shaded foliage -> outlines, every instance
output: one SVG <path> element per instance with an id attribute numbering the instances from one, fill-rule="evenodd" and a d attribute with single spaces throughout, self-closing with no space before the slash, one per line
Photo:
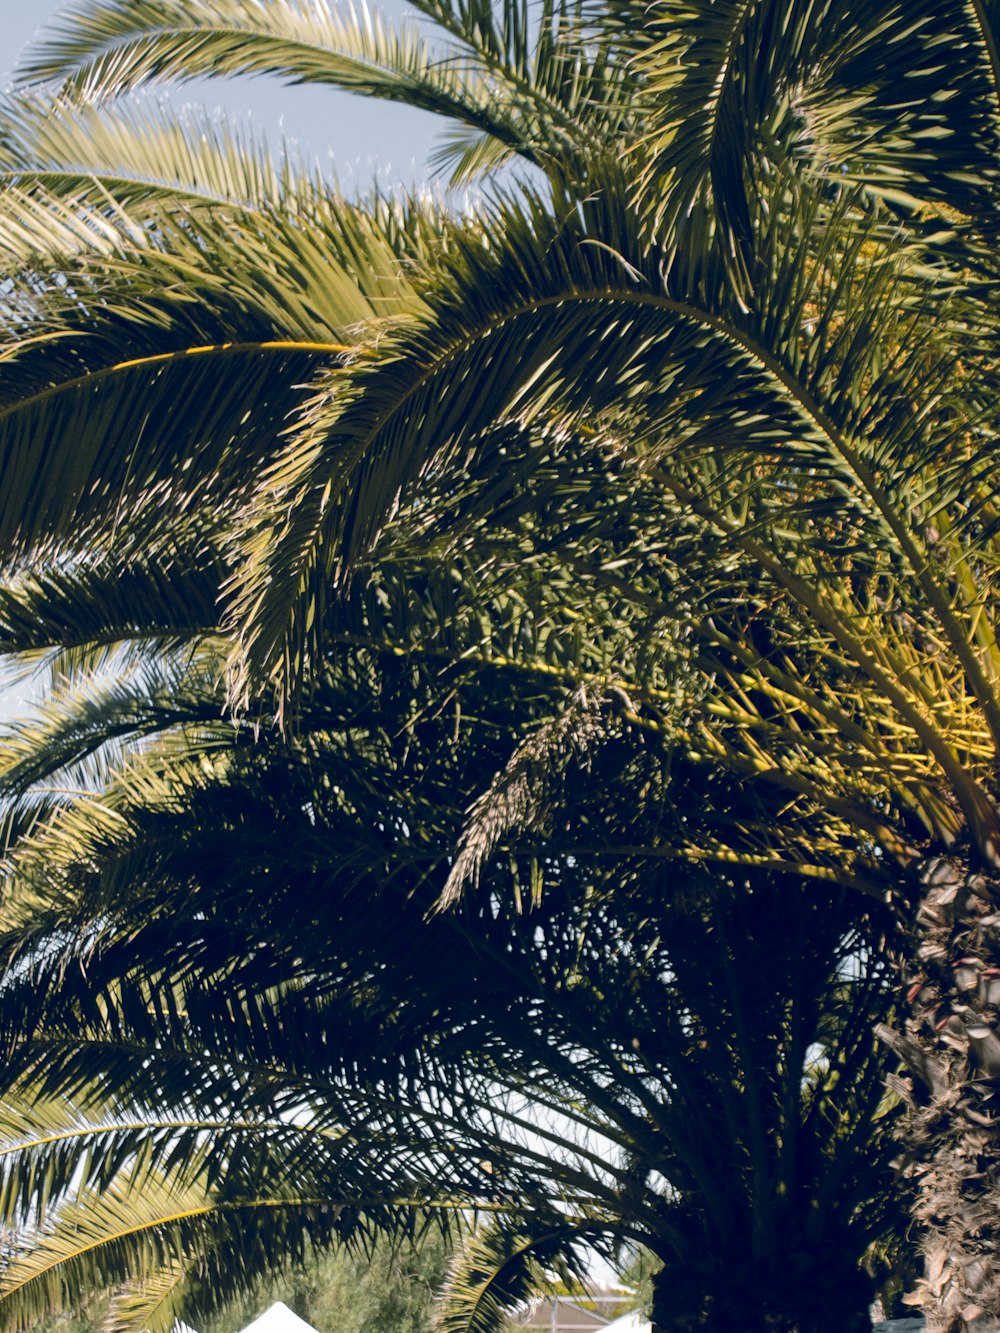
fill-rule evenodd
<path id="1" fill-rule="evenodd" d="M 885 1035 L 910 1068 L 908 1145 L 929 1262 L 922 1291 L 937 1331 L 1000 1312 L 990 1219 L 997 1206 L 995 1098 L 1000 650 L 991 613 L 996 571 L 995 216 L 998 64 L 993 6 L 759 0 L 607 7 L 420 2 L 434 38 L 289 4 L 252 12 L 223 0 L 96 1 L 70 13 L 25 68 L 55 103 L 11 102 L 0 235 L 17 335 L 0 384 L 1 539 L 12 650 L 54 651 L 61 678 L 47 722 L 15 732 L 5 759 L 15 845 L 0 1031 L 12 1068 L 56 1097 L 113 1094 L 212 1117 L 234 1089 L 271 1124 L 266 1145 L 249 1129 L 153 1131 L 158 1187 L 191 1191 L 176 1243 L 161 1218 L 143 1232 L 150 1273 L 206 1247 L 220 1278 L 259 1261 L 278 1235 L 231 1224 L 262 1161 L 277 1184 L 282 1244 L 413 1223 L 413 1185 L 422 1204 L 532 1211 L 544 1230 L 569 1215 L 588 1235 L 645 1237 L 669 1260 L 678 1217 L 720 1269 L 702 1270 L 679 1318 L 709 1326 L 747 1296 L 747 1256 L 768 1280 L 752 1294 L 757 1319 L 808 1328 L 809 1260 L 780 1263 L 801 1240 L 854 1260 L 867 1246 L 854 1222 L 883 1162 L 870 1022 L 889 1008 L 883 981 L 898 952 L 913 1012 Z M 460 180 L 519 157 L 537 170 L 533 185 L 487 191 L 472 217 L 424 201 L 343 202 L 309 172 L 121 109 L 130 89 L 211 68 L 330 83 L 435 109 L 460 126 L 449 156 Z M 526 1095 L 616 1145 L 608 1155 L 577 1141 L 551 1155 L 508 1146 Z M 215 624 L 195 626 L 189 672 L 183 616 L 151 573 L 162 556 L 179 580 L 198 567 L 217 591 Z M 86 1167 L 110 1211 L 115 1173 L 155 1169 L 116 1127 L 117 1156 Z M 294 1145 L 300 1112 L 351 1127 L 340 1153 Z M 816 1075 L 807 1051 L 830 1014 L 851 1077 Z M 135 679 L 75 686 L 93 654 L 113 646 Z M 148 619 L 112 593 L 123 567 L 151 600 Z M 87 614 L 66 622 L 64 580 L 86 573 Z M 122 1276 L 136 1252 L 123 1242 L 95 1261 L 103 1278 Z M 45 1200 L 27 1174 L 9 1187 L 26 1220 Z M 291 1200 L 289 1161 L 308 1163 L 316 1193 Z M 42 1274 L 19 1308 L 57 1299 L 62 1280 Z M 773 944 L 777 921 L 809 938 L 787 954 Z M 99 771 L 100 796 L 75 788 L 82 761 Z M 846 1150 L 873 1129 L 867 1164 Z"/>

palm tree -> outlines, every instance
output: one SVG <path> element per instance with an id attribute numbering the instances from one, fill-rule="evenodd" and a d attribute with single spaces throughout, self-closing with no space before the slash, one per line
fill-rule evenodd
<path id="1" fill-rule="evenodd" d="M 746 891 L 668 854 L 680 827 L 698 826 L 705 840 L 774 815 L 722 772 L 707 808 L 702 776 L 679 767 L 668 751 L 582 698 L 570 732 L 552 674 L 457 654 L 447 671 L 428 646 L 469 629 L 409 565 L 409 607 L 381 632 L 410 630 L 405 657 L 372 633 L 328 654 L 326 673 L 302 706 L 295 738 L 263 737 L 220 718 L 218 678 L 204 652 L 73 680 L 6 741 L 5 786 L 37 820 L 12 854 L 2 950 L 8 966 L 0 1007 L 8 1098 L 1 1156 L 5 1221 L 16 1230 L 0 1284 L 1 1316 L 18 1328 L 97 1283 L 127 1283 L 112 1312 L 122 1327 L 167 1327 L 183 1300 L 211 1308 L 284 1252 L 418 1226 L 468 1210 L 494 1217 L 503 1246 L 485 1293 L 475 1244 L 452 1289 L 450 1327 L 489 1328 L 498 1289 L 510 1300 L 538 1262 L 581 1259 L 578 1243 L 646 1242 L 662 1259 L 656 1326 L 774 1328 L 865 1327 L 875 1277 L 859 1267 L 873 1243 L 898 1229 L 889 1165 L 894 1117 L 881 1095 L 885 1061 L 871 1030 L 891 1004 L 878 916 L 859 912 L 856 896 L 816 897 L 780 876 L 748 870 Z M 502 821 L 506 852 L 479 860 L 479 887 L 450 911 L 437 911 L 468 804 L 501 771 L 480 809 L 483 837 Z M 68 798 L 84 758 L 114 735 L 128 739 L 130 757 L 115 756 L 112 779 Z M 526 774 L 534 796 L 510 821 Z M 525 740 L 507 760 L 512 726 Z"/>
<path id="2" fill-rule="evenodd" d="M 149 537 L 148 496 L 164 499 L 164 515 L 238 512 L 241 533 L 227 545 L 231 699 L 246 708 L 272 696 L 290 722 L 332 646 L 350 633 L 341 600 L 400 536 L 473 562 L 477 590 L 530 576 L 532 592 L 507 637 L 511 660 L 538 648 L 561 681 L 598 681 L 631 724 L 700 764 L 773 785 L 787 799 L 779 825 L 676 843 L 689 858 L 786 872 L 878 895 L 890 870 L 897 917 L 910 938 L 905 979 L 913 1016 L 891 1039 L 914 1075 L 909 1141 L 928 1244 L 923 1299 L 938 1330 L 1000 1314 L 991 1218 L 996 1214 L 996 948 L 998 643 L 989 607 L 995 557 L 994 217 L 998 40 L 987 6 L 775 3 L 673 4 L 595 14 L 548 6 L 535 29 L 517 6 L 420 4 L 453 45 L 435 60 L 417 39 L 279 4 L 246 16 L 228 4 L 154 0 L 140 7 L 92 3 L 29 66 L 33 77 L 65 80 L 65 95 L 115 96 L 153 78 L 268 70 L 291 79 L 323 80 L 439 110 L 461 124 L 457 178 L 520 154 L 546 181 L 485 204 L 476 224 L 391 222 L 337 207 L 363 221 L 364 253 L 338 240 L 338 300 L 311 339 L 272 296 L 262 303 L 224 262 L 237 199 L 209 212 L 180 201 L 176 152 L 167 189 L 94 187 L 76 142 L 39 172 L 39 127 L 17 110 L 4 226 L 26 331 L 7 402 L 15 485 L 2 536 L 14 552 Z M 20 445 L 44 427 L 57 460 L 65 428 L 81 428 L 93 451 L 59 504 Z M 244 400 L 236 380 L 203 399 L 191 346 L 257 367 L 274 355 L 279 370 Z M 174 286 L 155 288 L 155 271 L 181 276 L 220 296 L 222 332 L 194 343 Z M 510 827 L 472 821 L 447 888 L 451 897 L 497 853 Z M 250 202 L 252 252 L 267 274 L 273 233 L 288 256 L 304 229 Z M 353 313 L 377 243 L 404 286 L 360 319 Z M 138 367 L 113 349 L 139 325 L 151 339 Z M 101 342 L 54 342 L 46 335 L 87 325 L 97 311 Z M 184 384 L 183 431 L 156 410 Z M 137 413 L 108 449 L 106 423 L 125 403 Z M 304 397 L 289 341 L 318 371 Z M 114 108 L 93 113 L 124 143 L 130 127 Z M 308 265 L 291 261 L 283 284 L 302 294 Z M 273 422 L 291 412 L 295 429 L 276 453 Z M 583 610 L 559 611 L 568 583 L 587 596 Z M 235 460 L 251 456 L 263 472 L 254 488 Z M 233 334 L 249 317 L 265 327 L 242 341 Z"/>

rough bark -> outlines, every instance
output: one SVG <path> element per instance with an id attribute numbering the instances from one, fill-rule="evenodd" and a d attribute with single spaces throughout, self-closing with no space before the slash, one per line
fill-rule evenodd
<path id="1" fill-rule="evenodd" d="M 959 858 L 934 858 L 923 867 L 921 897 L 914 924 L 914 954 L 919 971 L 906 979 L 910 1012 L 903 1032 L 884 1030 L 882 1035 L 902 1059 L 911 1077 L 896 1082 L 912 1108 L 903 1126 L 904 1168 L 917 1184 L 916 1220 L 921 1224 L 924 1276 L 908 1300 L 924 1312 L 929 1333 L 996 1333 L 1000 1328 L 1000 970 L 1000 884 L 972 871 Z"/>

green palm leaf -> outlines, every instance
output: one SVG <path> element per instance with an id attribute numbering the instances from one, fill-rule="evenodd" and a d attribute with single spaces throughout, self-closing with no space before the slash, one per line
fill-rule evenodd
<path id="1" fill-rule="evenodd" d="M 656 189 L 649 203 L 669 235 L 686 225 L 684 218 L 705 208 L 719 221 L 723 253 L 731 253 L 745 288 L 753 261 L 752 197 L 760 186 L 765 165 L 795 160 L 797 169 L 836 181 L 853 176 L 877 194 L 909 209 L 929 200 L 941 201 L 991 227 L 1000 105 L 995 7 L 983 4 L 869 5 L 801 0 L 777 6 L 764 0 L 736 0 L 722 5 L 665 1 L 640 14 L 626 3 L 619 9 L 623 41 L 631 45 L 645 79 L 652 151 L 645 167 L 647 186 L 666 177 L 671 186 Z M 959 81 L 969 96 L 955 97 Z"/>
<path id="2" fill-rule="evenodd" d="M 438 1326 L 447 1333 L 500 1333 L 515 1312 L 547 1285 L 546 1269 L 582 1279 L 588 1274 L 587 1260 L 579 1245 L 584 1238 L 592 1243 L 598 1236 L 583 1225 L 555 1218 L 547 1235 L 540 1234 L 541 1218 L 533 1218 L 534 1239 L 518 1231 L 518 1218 L 501 1218 L 470 1231 L 453 1260 L 439 1306 Z"/>
<path id="3" fill-rule="evenodd" d="M 443 50 L 435 51 L 412 26 L 389 30 L 377 14 L 302 8 L 284 2 L 257 16 L 238 4 L 171 2 L 137 6 L 112 3 L 66 14 L 54 34 L 24 64 L 26 80 L 63 79 L 70 86 L 99 96 L 116 95 L 151 80 L 268 73 L 291 82 L 326 83 L 370 96 L 398 101 L 459 121 L 476 135 L 471 152 L 467 138 L 440 153 L 442 162 L 458 157 L 454 180 L 461 181 L 485 166 L 493 168 L 516 154 L 554 170 L 566 169 L 565 155 L 605 149 L 624 124 L 621 95 L 628 68 L 581 27 L 580 13 L 571 4 L 548 5 L 538 17 L 530 16 L 518 0 L 509 0 L 499 17 L 484 5 L 425 4 L 419 9 L 443 31 Z"/>
<path id="4" fill-rule="evenodd" d="M 31 95 L 9 100 L 1 110 L 3 130 L 0 148 L 0 180 L 26 191 L 36 186 L 56 197 L 69 196 L 78 208 L 102 210 L 111 199 L 137 217 L 139 204 L 148 206 L 148 215 L 162 216 L 164 208 L 180 205 L 229 205 L 244 209 L 265 209 L 282 197 L 306 192 L 314 182 L 286 157 L 275 162 L 263 142 L 255 141 L 247 129 L 230 128 L 216 117 L 189 108 L 182 119 L 169 118 L 151 108 L 103 107 Z"/>

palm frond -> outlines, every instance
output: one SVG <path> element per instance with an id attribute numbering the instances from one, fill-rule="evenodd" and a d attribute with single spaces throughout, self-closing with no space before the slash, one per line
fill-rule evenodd
<path id="1" fill-rule="evenodd" d="M 644 77 L 651 153 L 644 167 L 649 204 L 667 234 L 693 225 L 711 232 L 711 219 L 718 220 L 722 252 L 730 254 L 738 282 L 745 291 L 753 261 L 752 198 L 772 166 L 793 160 L 798 171 L 834 182 L 853 177 L 876 195 L 909 209 L 931 200 L 942 202 L 990 227 L 1000 107 L 996 57 L 996 21 L 985 6 L 958 3 L 901 8 L 891 3 L 872 5 L 861 16 L 852 4 L 792 0 L 780 12 L 756 0 L 733 0 L 722 5 L 665 1 L 641 12 L 626 4 L 619 7 L 623 41 L 630 45 Z M 968 89 L 969 98 L 955 99 L 956 78 Z M 959 159 L 969 168 L 960 179 L 951 166 Z"/>
<path id="2" fill-rule="evenodd" d="M 14 1246 L 0 1273 L 0 1308 L 13 1329 L 29 1328 L 41 1318 L 73 1308 L 80 1293 L 118 1286 L 146 1292 L 145 1299 L 120 1301 L 111 1316 L 120 1321 L 130 1315 L 129 1327 L 136 1329 L 149 1308 L 149 1295 L 159 1304 L 166 1272 L 198 1266 L 200 1305 L 207 1313 L 252 1287 L 271 1254 L 284 1245 L 290 1258 L 302 1254 L 310 1236 L 328 1246 L 338 1234 L 362 1229 L 363 1224 L 347 1217 L 341 1204 L 288 1191 L 215 1200 L 196 1181 L 185 1187 L 175 1181 L 156 1180 L 144 1173 L 141 1187 L 132 1184 L 126 1174 L 99 1194 L 81 1192 L 78 1198 L 64 1203 L 45 1227 Z"/>
<path id="3" fill-rule="evenodd" d="M 219 587 L 225 574 L 225 564 L 211 548 L 211 534 L 201 531 L 196 538 L 202 548 L 191 558 L 181 549 L 157 551 L 151 558 L 138 558 L 123 567 L 112 559 L 20 570 L 5 579 L 0 590 L 0 651 L 24 661 L 44 661 L 54 647 L 67 667 L 74 650 L 108 650 L 127 641 L 170 643 L 212 633 L 217 624 Z"/>
<path id="4" fill-rule="evenodd" d="M 258 15 L 235 3 L 171 0 L 167 3 L 93 5 L 65 14 L 51 36 L 22 65 L 25 80 L 63 80 L 65 85 L 89 96 L 114 96 L 151 80 L 266 73 L 296 83 L 326 83 L 365 95 L 403 102 L 462 123 L 495 142 L 488 162 L 493 167 L 515 154 L 558 171 L 583 149 L 605 151 L 625 123 L 621 93 L 629 68 L 580 26 L 580 16 L 571 5 L 548 6 L 536 22 L 517 0 L 507 1 L 499 19 L 484 5 L 425 4 L 419 8 L 444 33 L 440 51 L 427 43 L 414 25 L 388 29 L 378 14 L 366 9 L 316 7 L 306 10 L 285 0 Z M 485 159 L 459 158 L 454 182 L 464 181 Z"/>
<path id="5" fill-rule="evenodd" d="M 436 1327 L 444 1333 L 498 1333 L 507 1327 L 512 1316 L 548 1284 L 547 1272 L 557 1269 L 578 1279 L 587 1277 L 587 1260 L 580 1242 L 597 1239 L 599 1232 L 568 1220 L 546 1219 L 552 1228 L 546 1231 L 542 1218 L 534 1217 L 529 1221 L 536 1230 L 529 1237 L 518 1225 L 528 1219 L 498 1218 L 470 1230 L 451 1262 L 448 1277 L 437 1310 Z"/>
<path id="6" fill-rule="evenodd" d="M 255 140 L 247 128 L 236 128 L 192 107 L 180 117 L 170 117 L 155 107 L 102 106 L 33 94 L 7 100 L 0 108 L 0 178 L 6 189 L 14 186 L 28 193 L 35 185 L 52 197 L 69 197 L 76 208 L 101 211 L 111 200 L 137 218 L 143 205 L 158 219 L 169 206 L 225 206 L 261 210 L 272 206 L 281 199 L 315 189 L 316 180 L 284 155 L 273 157 L 264 142 Z"/>
<path id="7" fill-rule="evenodd" d="M 103 1333 L 132 1333 L 135 1329 L 146 1333 L 170 1333 L 183 1312 L 189 1273 L 185 1265 L 175 1260 L 143 1279 L 130 1281 L 116 1291 L 110 1300 L 108 1311 L 102 1323 Z"/>
<path id="8" fill-rule="evenodd" d="M 936 488 L 950 488 L 949 448 L 964 467 L 963 429 L 930 430 L 932 403 L 955 403 L 949 381 L 963 374 L 953 352 L 931 364 L 920 315 L 921 283 L 910 267 L 910 251 L 875 226 L 856 229 L 850 195 L 834 207 L 818 247 L 802 239 L 801 210 L 822 207 L 814 196 L 769 210 L 758 309 L 748 314 L 728 289 L 723 272 L 677 273 L 672 290 L 661 292 L 656 258 L 642 252 L 637 219 L 616 211 L 611 183 L 580 219 L 553 218 L 540 199 L 531 211 L 510 207 L 498 212 L 488 243 L 455 252 L 453 299 L 439 303 L 436 316 L 384 343 L 380 356 L 313 400 L 304 428 L 267 479 L 262 523 L 249 531 L 233 612 L 243 635 L 236 680 L 283 684 L 306 670 L 321 636 L 330 589 L 366 561 L 395 506 L 423 495 L 410 512 L 428 524 L 427 484 L 439 475 L 463 478 L 478 449 L 488 456 L 493 430 L 511 428 L 594 435 L 609 456 L 629 456 L 635 439 L 634 465 L 675 501 L 678 540 L 695 513 L 715 540 L 743 550 L 750 567 L 775 583 L 885 695 L 946 771 L 971 822 L 989 839 L 986 807 L 936 730 L 922 686 L 907 703 L 897 682 L 917 678 L 893 653 L 911 654 L 902 639 L 871 652 L 849 626 L 867 615 L 860 605 L 848 613 L 842 584 L 813 579 L 833 550 L 827 515 L 848 506 L 842 539 L 855 564 L 878 551 L 866 577 L 917 582 L 992 727 L 998 723 L 994 688 L 930 563 L 910 491 L 891 491 L 880 477 L 891 467 Z M 885 257 L 837 280 L 834 265 L 863 243 Z M 931 289 L 945 302 L 951 278 L 930 272 Z M 857 374 L 870 386 L 860 404 L 849 389 Z M 588 243 L 599 235 L 619 241 L 612 253 Z M 880 353 L 887 337 L 895 349 L 887 363 Z M 636 382 L 658 386 L 635 398 Z M 914 410 L 899 412 L 901 394 Z"/>
<path id="9" fill-rule="evenodd" d="M 108 760 L 94 763 L 101 751 L 123 737 L 134 744 L 146 735 L 181 726 L 208 731 L 216 723 L 227 737 L 232 728 L 220 722 L 217 656 L 209 651 L 195 658 L 187 645 L 176 654 L 165 653 L 136 662 L 129 671 L 122 662 L 113 660 L 86 678 L 53 687 L 37 710 L 9 725 L 0 736 L 0 788 L 6 796 L 26 794 L 36 784 L 44 781 L 99 791 Z M 124 760 L 124 751 L 118 751 L 111 762 L 114 768 Z"/>

